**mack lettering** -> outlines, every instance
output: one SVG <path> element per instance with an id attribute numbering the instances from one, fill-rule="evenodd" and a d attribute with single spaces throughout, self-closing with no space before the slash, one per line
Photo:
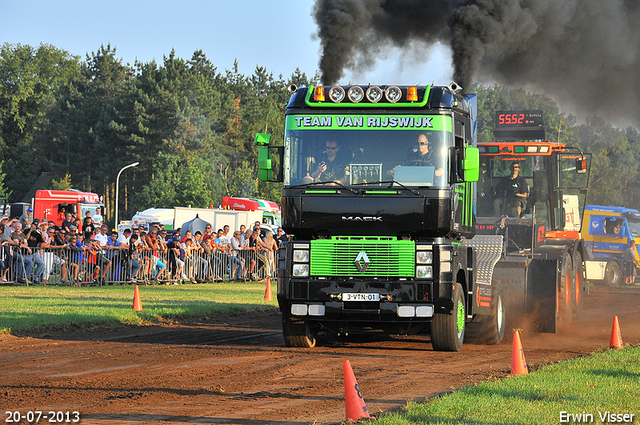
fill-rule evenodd
<path id="1" fill-rule="evenodd" d="M 355 216 L 342 216 L 342 220 L 345 221 L 349 221 L 370 222 L 383 222 L 382 217 L 367 216 L 363 217 Z"/>

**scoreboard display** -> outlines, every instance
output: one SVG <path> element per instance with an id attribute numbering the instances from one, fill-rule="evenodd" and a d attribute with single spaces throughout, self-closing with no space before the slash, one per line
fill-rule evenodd
<path id="1" fill-rule="evenodd" d="M 494 140 L 503 140 L 507 141 L 522 140 L 546 140 L 546 130 L 543 121 L 543 110 L 529 110 L 515 111 L 511 110 L 509 111 L 497 111 L 495 117 L 495 124 L 493 130 Z"/>
<path id="2" fill-rule="evenodd" d="M 543 125 L 543 114 L 542 110 L 530 110 L 526 111 L 497 111 L 496 113 L 495 126 L 504 128 L 513 127 L 538 127 Z"/>

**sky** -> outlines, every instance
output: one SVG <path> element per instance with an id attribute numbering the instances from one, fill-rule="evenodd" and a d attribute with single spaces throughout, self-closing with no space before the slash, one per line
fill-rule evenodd
<path id="1" fill-rule="evenodd" d="M 155 59 L 159 64 L 174 48 L 177 58 L 190 59 L 195 50 L 202 50 L 219 71 L 231 69 L 236 58 L 241 74 L 249 75 L 260 65 L 277 78 L 281 73 L 286 80 L 298 67 L 310 77 L 317 71 L 320 54 L 320 42 L 316 36 L 317 28 L 311 15 L 313 7 L 313 0 L 185 0 L 179 1 L 157 0 L 112 0 L 108 1 L 76 0 L 0 0 L 0 43 L 5 43 L 37 46 L 41 43 L 49 44 L 85 59 L 86 55 L 110 43 L 124 63 L 149 62 Z M 369 71 L 357 74 L 348 71 L 339 83 L 380 84 L 449 84 L 452 75 L 451 56 L 447 48 L 441 47 L 426 53 L 418 49 L 409 52 L 392 51 Z"/>

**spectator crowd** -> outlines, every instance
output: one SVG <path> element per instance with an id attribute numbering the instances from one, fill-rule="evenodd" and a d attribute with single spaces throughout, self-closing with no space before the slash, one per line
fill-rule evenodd
<path id="1" fill-rule="evenodd" d="M 69 212 L 60 226 L 51 221 L 34 219 L 30 208 L 21 217 L 10 219 L 6 215 L 0 219 L 0 276 L 3 282 L 40 285 L 56 283 L 62 285 L 115 284 L 137 283 L 156 284 L 200 283 L 227 280 L 245 281 L 273 277 L 276 267 L 276 257 L 279 244 L 287 240 L 281 227 L 276 234 L 263 228 L 258 220 L 249 230 L 243 225 L 231 232 L 229 224 L 214 232 L 209 223 L 201 231 L 186 230 L 183 235 L 182 229 L 166 230 L 163 225 L 153 224 L 148 227 L 135 225 L 119 234 L 115 231 L 109 231 L 99 210 L 93 216 L 88 211 L 82 220 Z"/>

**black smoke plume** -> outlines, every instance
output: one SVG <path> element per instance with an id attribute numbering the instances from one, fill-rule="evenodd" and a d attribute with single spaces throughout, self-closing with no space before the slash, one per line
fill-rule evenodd
<path id="1" fill-rule="evenodd" d="M 334 84 L 343 76 L 346 69 L 364 71 L 392 48 L 409 49 L 417 43 L 427 47 L 439 42 L 451 46 L 455 82 L 467 89 L 473 82 L 502 84 L 511 87 L 519 87 L 549 95 L 562 105 L 572 106 L 576 113 L 614 117 L 637 124 L 640 120 L 640 1 L 635 0 L 340 0 L 316 0 L 313 11 L 322 48 L 320 67 L 324 84 Z"/>

